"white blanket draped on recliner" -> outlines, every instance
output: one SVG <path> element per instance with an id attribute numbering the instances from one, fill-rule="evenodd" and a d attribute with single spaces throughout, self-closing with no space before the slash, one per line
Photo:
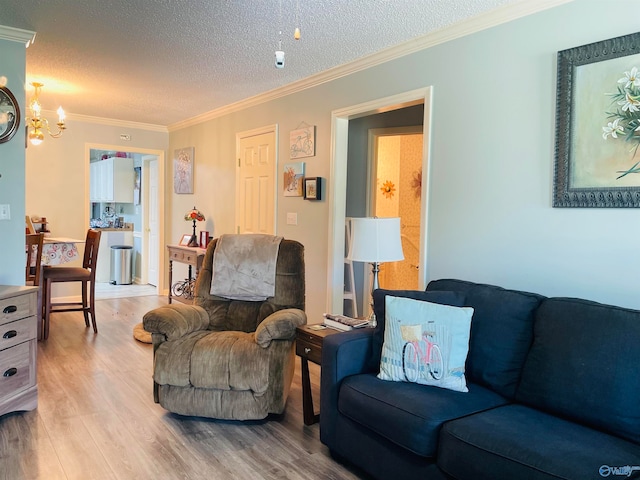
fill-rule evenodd
<path id="1" fill-rule="evenodd" d="M 213 273 L 210 293 L 217 296 L 236 300 L 255 301 L 263 301 L 275 294 L 275 284 L 276 262 L 280 243 L 283 237 L 260 234 L 220 235 L 213 257 Z"/>

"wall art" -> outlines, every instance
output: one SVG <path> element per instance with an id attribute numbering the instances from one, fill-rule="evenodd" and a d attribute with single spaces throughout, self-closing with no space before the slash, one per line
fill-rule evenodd
<path id="1" fill-rule="evenodd" d="M 173 173 L 174 187 L 174 192 L 177 194 L 193 194 L 193 177 L 194 155 L 194 147 L 188 147 L 186 148 L 176 149 L 174 153 L 174 169 Z"/>
<path id="2" fill-rule="evenodd" d="M 306 126 L 290 131 L 290 159 L 315 156 L 315 126 L 307 125 Z"/>
<path id="3" fill-rule="evenodd" d="M 305 177 L 304 180 L 304 199 L 309 200 L 322 200 L 322 177 Z"/>
<path id="4" fill-rule="evenodd" d="M 640 207 L 640 32 L 558 52 L 558 64 L 556 118 L 556 148 L 553 207 Z"/>
<path id="5" fill-rule="evenodd" d="M 299 162 L 295 163 L 284 164 L 284 188 L 283 192 L 284 196 L 303 197 L 303 185 L 304 169 L 305 165 L 304 162 Z"/>

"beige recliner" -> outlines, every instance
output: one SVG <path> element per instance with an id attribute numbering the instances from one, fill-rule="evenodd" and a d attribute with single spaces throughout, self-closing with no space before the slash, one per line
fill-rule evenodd
<path id="1" fill-rule="evenodd" d="M 144 329 L 152 334 L 154 349 L 154 400 L 170 411 L 179 414 L 238 420 L 261 419 L 284 411 L 294 371 L 296 327 L 307 323 L 304 311 L 305 288 L 304 247 L 296 241 L 283 239 L 279 247 L 275 270 L 275 294 L 264 301 L 230 300 L 210 294 L 211 289 L 213 256 L 220 239 L 214 239 L 208 247 L 195 286 L 194 305 L 176 303 L 157 308 L 145 314 L 143 321 Z"/>

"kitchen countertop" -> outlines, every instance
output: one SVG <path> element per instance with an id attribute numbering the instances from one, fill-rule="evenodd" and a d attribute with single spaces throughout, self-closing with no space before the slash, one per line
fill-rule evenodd
<path id="1" fill-rule="evenodd" d="M 132 226 L 128 226 L 126 227 L 121 228 L 109 227 L 92 227 L 93 229 L 103 231 L 133 231 L 133 227 Z"/>

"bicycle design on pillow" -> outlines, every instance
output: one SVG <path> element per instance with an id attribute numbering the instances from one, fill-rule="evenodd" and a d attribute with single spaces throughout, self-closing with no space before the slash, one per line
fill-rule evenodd
<path id="1" fill-rule="evenodd" d="M 400 326 L 401 334 L 405 343 L 402 350 L 402 368 L 406 381 L 411 382 L 417 382 L 419 378 L 439 380 L 443 377 L 444 363 L 441 349 L 435 341 L 435 336 L 433 332 L 422 331 L 422 325 L 412 325 L 410 326 Z"/>

